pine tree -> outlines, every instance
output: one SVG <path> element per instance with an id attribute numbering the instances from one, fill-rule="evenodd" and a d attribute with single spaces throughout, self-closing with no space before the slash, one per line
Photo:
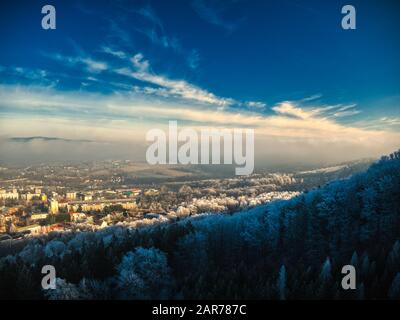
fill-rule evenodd
<path id="1" fill-rule="evenodd" d="M 350 264 L 356 268 L 357 270 L 358 266 L 358 256 L 356 251 L 354 251 L 354 252 L 351 259 Z"/>
<path id="2" fill-rule="evenodd" d="M 389 299 L 393 299 L 397 300 L 400 299 L 400 272 L 398 272 L 393 280 L 393 281 L 389 290 L 388 297 Z"/>
<path id="3" fill-rule="evenodd" d="M 364 300 L 365 298 L 365 288 L 364 283 L 361 283 L 357 291 L 357 299 L 360 300 Z"/>
<path id="4" fill-rule="evenodd" d="M 391 272 L 395 272 L 400 269 L 400 242 L 398 239 L 393 246 L 393 247 L 388 256 L 387 263 L 387 271 L 393 273 Z"/>
<path id="5" fill-rule="evenodd" d="M 58 278 L 56 280 L 56 289 L 50 289 L 45 291 L 45 296 L 50 300 L 77 300 L 81 298 L 77 286 L 71 283 L 66 282 L 64 279 Z"/>
<path id="6" fill-rule="evenodd" d="M 332 273 L 331 275 L 332 270 L 331 263 L 329 257 L 326 259 L 321 270 L 320 277 L 320 279 L 322 283 L 326 283 L 330 281 L 332 278 Z"/>
<path id="7" fill-rule="evenodd" d="M 280 301 L 281 300 L 285 300 L 286 298 L 286 269 L 284 265 L 282 265 L 279 272 L 277 282 L 277 289 Z"/>
<path id="8" fill-rule="evenodd" d="M 322 267 L 319 277 L 319 284 L 320 284 L 318 292 L 318 297 L 316 298 L 322 299 L 326 299 L 331 297 L 331 290 L 332 272 L 332 268 L 331 263 L 329 258 L 328 256 Z"/>

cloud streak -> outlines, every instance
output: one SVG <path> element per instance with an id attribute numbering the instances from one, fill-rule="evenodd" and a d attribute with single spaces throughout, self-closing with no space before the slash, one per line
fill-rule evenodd
<path id="1" fill-rule="evenodd" d="M 222 107 L 228 106 L 234 103 L 232 99 L 219 97 L 214 94 L 189 83 L 183 80 L 173 80 L 161 75 L 156 74 L 151 71 L 149 62 L 145 60 L 142 54 L 138 52 L 131 60 L 133 66 L 133 70 L 129 68 L 121 68 L 114 70 L 118 74 L 133 78 L 140 81 L 159 86 L 161 89 L 154 89 L 154 92 L 163 92 L 164 95 L 169 95 L 183 98 L 201 103 L 213 104 Z"/>
<path id="2" fill-rule="evenodd" d="M 191 3 L 196 13 L 204 20 L 209 23 L 222 28 L 226 30 L 231 32 L 235 30 L 238 26 L 238 24 L 223 18 L 222 12 L 224 11 L 222 7 L 218 9 L 205 1 L 206 0 L 195 0 Z"/>
<path id="3" fill-rule="evenodd" d="M 60 62 L 69 66 L 78 66 L 82 65 L 85 66 L 86 70 L 90 72 L 97 73 L 104 71 L 108 69 L 108 65 L 106 62 L 98 61 L 95 60 L 89 57 L 83 56 L 72 57 L 63 55 L 57 53 L 55 54 L 44 54 L 47 56 L 52 59 Z"/>

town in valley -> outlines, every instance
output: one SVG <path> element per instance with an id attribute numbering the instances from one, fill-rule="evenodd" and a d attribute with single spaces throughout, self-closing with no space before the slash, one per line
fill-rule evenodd
<path id="1" fill-rule="evenodd" d="M 344 178 L 366 167 L 372 160 L 359 161 L 315 170 L 281 173 L 262 170 L 249 176 L 234 176 L 221 170 L 217 173 L 199 169 L 196 165 L 189 168 L 177 165 L 156 168 L 134 163 L 128 160 L 105 161 L 74 164 L 44 164 L 21 167 L 0 167 L 0 243 L 6 244 L 12 239 L 21 239 L 43 235 L 52 232 L 91 231 L 118 224 L 133 227 L 160 222 L 167 222 L 193 215 L 217 213 L 222 214 L 230 214 L 278 199 L 288 199 L 304 191 L 317 187 L 337 178 Z"/>

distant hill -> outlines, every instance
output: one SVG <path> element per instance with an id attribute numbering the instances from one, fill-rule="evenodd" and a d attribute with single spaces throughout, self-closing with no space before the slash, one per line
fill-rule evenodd
<path id="1" fill-rule="evenodd" d="M 105 298 L 118 299 L 220 299 L 224 298 L 283 299 L 400 299 L 400 151 L 373 164 L 366 172 L 357 174 L 346 180 L 335 181 L 287 201 L 278 201 L 233 215 L 206 215 L 135 229 L 123 226 L 115 226 L 95 232 L 84 232 L 73 234 L 54 234 L 42 239 L 33 240 L 18 254 L 0 259 L 0 298 L 99 299 Z M 58 277 L 56 290 L 42 291 L 40 286 L 41 278 L 41 267 L 45 264 L 55 265 Z M 341 288 L 342 275 L 341 270 L 344 265 L 353 265 L 356 271 L 356 290 L 345 290 Z"/>
<path id="2" fill-rule="evenodd" d="M 362 172 L 368 169 L 376 160 L 374 159 L 364 159 L 360 160 L 354 161 L 327 167 L 319 168 L 312 170 L 302 171 L 298 172 L 293 176 L 298 180 L 303 180 L 304 182 L 301 186 L 303 189 L 312 188 L 316 186 L 322 186 L 331 181 L 336 180 L 344 179 L 349 177 L 357 173 Z"/>
<path id="3" fill-rule="evenodd" d="M 45 141 L 54 141 L 73 142 L 94 142 L 90 140 L 74 139 L 70 139 L 54 137 L 36 136 L 32 136 L 30 137 L 12 137 L 8 139 L 9 141 L 16 142 L 30 142 L 38 140 Z"/>

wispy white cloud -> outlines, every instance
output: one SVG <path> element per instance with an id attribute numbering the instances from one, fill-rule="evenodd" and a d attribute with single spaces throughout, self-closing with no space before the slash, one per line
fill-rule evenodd
<path id="1" fill-rule="evenodd" d="M 101 48 L 102 52 L 106 53 L 119 58 L 121 59 L 125 59 L 126 58 L 126 54 L 122 51 L 118 50 L 114 50 L 111 48 L 107 46 L 104 46 Z"/>
<path id="2" fill-rule="evenodd" d="M 351 117 L 362 112 L 356 108 L 358 104 L 349 104 L 345 105 L 341 104 L 324 106 L 314 105 L 309 105 L 310 102 L 314 104 L 315 100 L 320 99 L 321 95 L 316 95 L 296 101 L 289 101 L 279 104 L 273 108 L 276 112 L 284 114 L 295 117 L 306 118 L 314 116 L 318 116 L 322 118 L 334 118 Z M 301 107 L 306 103 L 307 107 Z"/>
<path id="3" fill-rule="evenodd" d="M 176 52 L 180 54 L 186 53 L 186 50 L 184 50 L 178 38 L 165 35 L 165 34 L 161 33 L 156 29 L 155 29 L 151 27 L 149 28 L 136 28 L 136 31 L 140 32 L 142 34 L 147 37 L 147 38 L 151 43 L 156 45 L 161 46 L 167 49 L 172 49 Z"/>
<path id="4" fill-rule="evenodd" d="M 224 7 L 224 2 L 220 3 L 218 7 L 215 6 L 215 3 L 213 4 L 204 0 L 193 0 L 192 5 L 197 14 L 204 20 L 209 23 L 220 27 L 228 31 L 234 31 L 238 27 L 238 23 L 228 20 L 223 17 Z"/>
<path id="5" fill-rule="evenodd" d="M 321 97 L 322 99 L 322 94 L 314 94 L 316 95 L 312 95 L 302 99 L 301 101 L 306 102 L 308 102 L 320 99 Z"/>
<path id="6" fill-rule="evenodd" d="M 318 116 L 322 118 L 336 118 L 351 117 L 362 112 L 356 108 L 357 104 L 356 103 L 348 104 L 324 105 L 320 105 L 320 101 L 323 96 L 322 94 L 318 93 L 306 97 L 295 101 L 289 101 L 285 104 L 279 105 L 275 107 L 277 112 L 285 113 L 291 116 L 298 117 L 303 117 Z"/>
<path id="7" fill-rule="evenodd" d="M 107 38 L 112 41 L 114 42 L 114 41 L 125 46 L 129 48 L 132 47 L 133 43 L 132 39 L 130 34 L 122 28 L 121 28 L 117 22 L 113 20 L 109 20 L 110 27 L 108 33 Z"/>
<path id="8" fill-rule="evenodd" d="M 400 130 L 400 117 L 392 116 L 385 116 L 387 117 L 382 117 L 377 119 L 369 117 L 351 123 L 354 127 L 361 128 L 367 130 L 377 130 L 386 131 L 399 132 Z"/>
<path id="9" fill-rule="evenodd" d="M 39 80 L 45 78 L 48 74 L 45 70 L 39 69 L 30 69 L 19 67 L 13 68 L 13 70 L 16 74 L 22 75 L 27 78 L 29 78 L 33 80 Z"/>
<path id="10" fill-rule="evenodd" d="M 346 111 L 342 111 L 336 112 L 332 115 L 335 117 L 346 117 L 356 115 L 362 112 L 359 110 L 348 110 Z"/>
<path id="11" fill-rule="evenodd" d="M 246 106 L 252 109 L 259 109 L 257 110 L 265 109 L 266 105 L 264 102 L 254 101 L 249 101 L 245 103 Z"/>
<path id="12" fill-rule="evenodd" d="M 183 46 L 178 38 L 173 36 L 169 36 L 163 33 L 160 34 L 158 30 L 153 28 L 149 29 L 140 29 L 138 28 L 135 30 L 146 36 L 151 43 L 164 48 L 173 50 L 176 54 L 180 56 L 184 59 L 186 64 L 190 69 L 194 70 L 198 68 L 200 63 L 200 55 L 198 49 L 188 49 Z"/>
<path id="13" fill-rule="evenodd" d="M 200 55 L 198 51 L 199 50 L 193 49 L 187 56 L 187 62 L 190 68 L 193 69 L 197 69 L 200 63 Z"/>
<path id="14" fill-rule="evenodd" d="M 140 8 L 137 12 L 144 17 L 149 20 L 155 25 L 159 27 L 159 28 L 163 30 L 164 29 L 163 24 L 161 20 L 156 13 L 152 7 L 148 4 L 145 6 Z"/>
<path id="15" fill-rule="evenodd" d="M 338 117 L 336 118 L 343 117 L 350 117 L 358 114 L 362 111 L 357 109 L 356 110 L 357 104 L 351 104 L 345 105 L 339 104 L 337 105 L 322 107 L 315 109 L 319 114 L 323 114 L 328 117 Z"/>
<path id="16" fill-rule="evenodd" d="M 164 89 L 163 92 L 175 96 L 201 103 L 213 104 L 222 107 L 228 106 L 234 103 L 233 99 L 219 97 L 214 94 L 189 83 L 184 80 L 173 80 L 167 77 L 155 73 L 151 71 L 149 62 L 145 60 L 142 54 L 138 53 L 131 59 L 134 69 L 126 68 L 121 68 L 114 70 L 119 74 L 134 78 L 134 79 L 156 85 Z"/>
<path id="17" fill-rule="evenodd" d="M 280 114 L 300 119 L 308 119 L 312 117 L 318 112 L 314 110 L 304 110 L 289 102 L 283 102 L 273 107 L 272 110 L 279 114 Z"/>
<path id="18" fill-rule="evenodd" d="M 382 117 L 381 119 L 380 117 L 380 122 L 386 125 L 391 126 L 399 126 L 400 124 L 400 117 Z"/>
<path id="19" fill-rule="evenodd" d="M 108 65 L 106 62 L 98 61 L 86 56 L 81 56 L 73 57 L 62 55 L 57 53 L 55 54 L 46 54 L 44 55 L 48 57 L 70 66 L 83 65 L 85 66 L 87 71 L 95 73 L 98 73 L 108 69 Z"/>
<path id="20" fill-rule="evenodd" d="M 345 111 L 350 109 L 354 109 L 357 105 L 358 104 L 351 104 L 349 105 L 343 105 L 345 106 L 340 105 L 338 108 L 338 111 Z"/>
<path id="21" fill-rule="evenodd" d="M 5 77 L 10 80 L 24 83 L 25 82 L 34 82 L 39 85 L 54 86 L 59 82 L 59 76 L 45 70 L 41 69 L 36 69 L 21 67 L 1 67 L 0 72 Z"/>
<path id="22" fill-rule="evenodd" d="M 77 61 L 80 62 L 81 62 L 86 65 L 89 71 L 96 72 L 100 72 L 106 70 L 108 67 L 106 63 L 104 62 L 102 62 L 96 61 L 90 58 L 82 58 Z"/>
<path id="23" fill-rule="evenodd" d="M 81 51 L 79 56 L 67 56 L 57 53 L 43 54 L 46 56 L 61 63 L 72 67 L 79 68 L 83 65 L 91 75 L 83 78 L 74 75 L 70 77 L 80 81 L 80 88 L 83 89 L 94 83 L 102 83 L 105 87 L 116 87 L 125 90 L 132 90 L 138 93 L 160 96 L 165 98 L 189 100 L 188 101 L 211 105 L 217 108 L 224 108 L 233 106 L 250 108 L 256 111 L 260 111 L 265 108 L 266 104 L 260 101 L 239 101 L 230 97 L 222 97 L 185 80 L 173 79 L 166 75 L 154 72 L 149 61 L 144 58 L 143 54 L 138 53 L 129 59 L 127 53 L 121 50 L 108 46 L 102 46 L 100 51 L 118 58 L 128 65 L 124 66 L 114 67 L 112 61 L 105 62 L 93 59 Z M 110 72 L 143 82 L 144 86 L 133 85 L 130 81 L 118 82 L 101 78 L 100 73 L 105 70 L 110 71 L 106 77 L 109 77 Z M 194 57 L 192 63 L 196 65 L 198 57 Z M 67 74 L 62 77 L 68 77 Z"/>

